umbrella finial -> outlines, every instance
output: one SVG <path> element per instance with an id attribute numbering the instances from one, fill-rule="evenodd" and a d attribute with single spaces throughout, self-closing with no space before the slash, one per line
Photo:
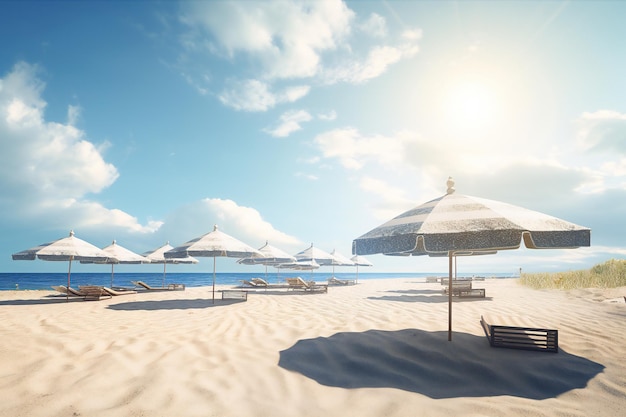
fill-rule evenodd
<path id="1" fill-rule="evenodd" d="M 70 230 L 69 235 L 71 237 L 75 236 L 74 235 L 74 231 L 72 230 Z"/>
<path id="2" fill-rule="evenodd" d="M 116 241 L 117 240 L 113 239 L 112 244 L 115 245 L 116 245 Z"/>
<path id="3" fill-rule="evenodd" d="M 455 183 L 452 177 L 448 177 L 448 179 L 446 183 L 448 188 L 447 189 L 447 194 L 449 195 L 454 193 L 455 192 L 455 188 L 454 187 Z"/>
<path id="4" fill-rule="evenodd" d="M 217 231 L 218 229 L 218 228 L 217 224 L 214 224 L 214 228 L 213 231 Z"/>

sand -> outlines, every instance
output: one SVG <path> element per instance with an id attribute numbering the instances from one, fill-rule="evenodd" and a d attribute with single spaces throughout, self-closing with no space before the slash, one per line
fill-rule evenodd
<path id="1" fill-rule="evenodd" d="M 438 283 L 425 283 L 415 279 L 365 280 L 354 286 L 331 287 L 327 294 L 286 293 L 275 291 L 250 293 L 247 302 L 211 301 L 211 287 L 191 288 L 181 291 L 130 294 L 99 301 L 65 301 L 52 291 L 0 291 L 0 416 L 237 416 L 297 417 L 302 416 L 626 416 L 626 289 L 565 291 L 528 289 L 513 279 L 488 279 L 473 286 L 486 288 L 486 299 L 456 300 L 453 305 L 453 340 L 447 341 L 448 304 Z M 528 321 L 559 330 L 559 354 L 491 348 L 479 323 L 482 314 L 513 325 Z"/>

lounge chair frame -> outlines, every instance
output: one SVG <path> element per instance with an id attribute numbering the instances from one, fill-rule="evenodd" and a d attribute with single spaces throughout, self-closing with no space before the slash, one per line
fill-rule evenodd
<path id="1" fill-rule="evenodd" d="M 495 325 L 488 323 L 482 315 L 481 318 L 481 325 L 489 342 L 490 346 L 515 349 L 531 350 L 535 350 L 547 352 L 558 353 L 558 330 L 554 329 L 550 329 L 527 327 L 522 327 Z"/>

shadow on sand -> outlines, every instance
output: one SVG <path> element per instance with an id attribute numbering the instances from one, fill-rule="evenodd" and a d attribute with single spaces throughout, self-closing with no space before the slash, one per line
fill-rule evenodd
<path id="1" fill-rule="evenodd" d="M 454 333 L 452 342 L 447 342 L 447 332 L 431 332 L 415 329 L 396 331 L 382 331 L 374 330 L 358 333 L 338 333 L 329 337 L 301 340 L 291 347 L 280 352 L 279 366 L 304 375 L 323 385 L 344 388 L 363 388 L 367 387 L 394 388 L 419 393 L 436 399 L 462 397 L 483 397 L 507 395 L 540 400 L 554 397 L 571 390 L 585 387 L 589 381 L 604 369 L 603 365 L 561 350 L 558 354 L 531 351 L 491 348 L 485 337 L 462 333 Z"/>
<path id="2" fill-rule="evenodd" d="M 246 301 L 240 300 L 227 300 L 215 299 L 214 304 L 211 299 L 176 299 L 174 300 L 154 300 L 125 302 L 108 305 L 106 309 L 124 311 L 147 310 L 147 311 L 160 310 L 175 310 L 200 309 L 230 305 Z"/>

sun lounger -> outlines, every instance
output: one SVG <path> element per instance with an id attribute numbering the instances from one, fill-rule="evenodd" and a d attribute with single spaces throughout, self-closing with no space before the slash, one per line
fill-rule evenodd
<path id="1" fill-rule="evenodd" d="M 481 325 L 489 342 L 492 347 L 512 348 L 514 349 L 535 350 L 558 353 L 558 330 L 530 327 L 524 327 L 497 325 L 491 324 L 481 315 Z"/>
<path id="2" fill-rule="evenodd" d="M 131 294 L 135 294 L 138 292 L 134 290 L 116 290 L 106 287 L 102 287 L 103 290 L 108 294 L 112 296 L 117 296 Z"/>
<path id="3" fill-rule="evenodd" d="M 328 286 L 321 284 L 317 284 L 313 281 L 308 281 L 310 282 L 305 281 L 300 277 L 293 278 L 285 278 L 288 285 L 288 290 L 299 290 L 321 292 L 328 292 Z"/>
<path id="4" fill-rule="evenodd" d="M 262 278 L 252 278 L 252 282 L 259 286 L 268 286 L 270 285 L 267 281 Z"/>
<path id="5" fill-rule="evenodd" d="M 105 291 L 104 287 L 98 286 L 79 286 L 79 291 L 83 294 L 84 300 L 88 301 L 93 300 L 99 300 L 103 297 L 110 298 L 113 296 Z"/>
<path id="6" fill-rule="evenodd" d="M 335 285 L 340 286 L 351 285 L 355 285 L 357 281 L 353 280 L 341 280 L 335 277 L 331 277 L 328 281 L 328 285 Z"/>
<path id="7" fill-rule="evenodd" d="M 63 294 L 76 297 L 84 297 L 85 294 L 71 287 L 67 287 L 62 285 L 58 286 L 52 286 L 53 289 Z"/>
<path id="8" fill-rule="evenodd" d="M 186 285 L 182 284 L 170 284 L 169 283 L 167 287 L 153 287 L 142 281 L 131 281 L 135 287 L 141 287 L 146 290 L 153 291 L 157 291 L 180 290 L 184 290 Z"/>

